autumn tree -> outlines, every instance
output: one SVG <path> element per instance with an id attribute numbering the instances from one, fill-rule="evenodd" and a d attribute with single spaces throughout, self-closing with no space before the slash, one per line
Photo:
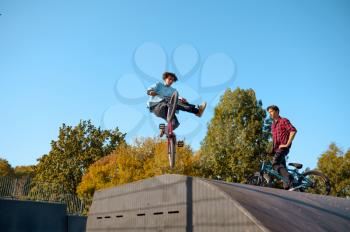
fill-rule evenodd
<path id="1" fill-rule="evenodd" d="M 77 192 L 80 197 L 91 199 L 96 190 L 112 186 L 120 185 L 151 177 L 168 173 L 174 173 L 188 175 L 193 175 L 193 153 L 189 145 L 179 148 L 177 148 L 176 161 L 176 165 L 174 169 L 170 169 L 167 152 L 167 145 L 165 141 L 155 138 L 145 138 L 141 139 L 138 139 L 131 145 L 124 144 L 118 147 L 111 155 L 102 158 L 92 165 L 90 167 L 88 171 L 83 177 L 81 182 L 78 187 Z"/>
<path id="2" fill-rule="evenodd" d="M 345 153 L 333 143 L 329 147 L 327 151 L 320 156 L 318 160 L 317 168 L 322 172 L 330 179 L 331 187 L 331 195 L 341 197 L 350 197 L 350 149 Z"/>
<path id="3" fill-rule="evenodd" d="M 64 191 L 65 192 L 74 194 L 78 185 L 89 166 L 101 158 L 109 154 L 121 144 L 125 142 L 124 138 L 126 134 L 122 134 L 117 128 L 113 130 L 103 130 L 99 127 L 97 128 L 89 121 L 81 121 L 78 125 L 74 127 L 63 124 L 59 129 L 58 139 L 51 142 L 51 151 L 47 154 L 38 159 L 39 163 L 35 166 L 35 173 L 34 182 L 37 183 L 35 187 L 39 188 L 44 185 L 41 183 L 50 183 L 50 190 Z"/>
<path id="4" fill-rule="evenodd" d="M 269 128 L 266 124 L 266 112 L 262 107 L 262 102 L 256 99 L 255 92 L 251 89 L 246 90 L 238 88 L 235 90 L 227 89 L 221 98 L 218 104 L 215 108 L 214 116 L 208 125 L 208 129 L 207 134 L 201 144 L 200 152 L 201 172 L 205 177 L 214 178 L 219 178 L 227 181 L 242 182 L 246 181 L 247 177 L 257 170 L 259 165 L 259 154 L 266 151 L 269 140 Z"/>
<path id="5" fill-rule="evenodd" d="M 14 171 L 12 167 L 6 159 L 4 159 L 0 158 L 0 177 L 5 177 L 3 176 L 12 177 L 14 176 Z"/>
<path id="6" fill-rule="evenodd" d="M 34 165 L 31 165 L 27 166 L 16 166 L 14 169 L 14 175 L 18 178 L 29 177 L 33 177 L 35 173 L 34 168 L 35 170 L 35 166 Z"/>

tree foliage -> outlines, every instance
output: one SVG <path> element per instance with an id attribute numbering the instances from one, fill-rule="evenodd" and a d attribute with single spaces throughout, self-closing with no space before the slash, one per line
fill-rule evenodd
<path id="1" fill-rule="evenodd" d="M 341 197 L 350 197 L 350 149 L 345 153 L 338 148 L 333 142 L 329 147 L 328 150 L 319 157 L 317 166 L 319 170 L 325 174 L 330 179 L 331 185 L 331 195 Z"/>
<path id="2" fill-rule="evenodd" d="M 110 155 L 102 158 L 92 165 L 83 177 L 81 182 L 78 187 L 77 192 L 80 197 L 91 199 L 96 190 L 112 186 L 115 186 L 167 173 L 174 173 L 188 175 L 195 175 L 192 168 L 195 161 L 192 150 L 189 145 L 179 148 L 177 148 L 176 159 L 176 166 L 173 171 L 169 168 L 169 164 L 167 152 L 167 146 L 166 142 L 159 139 L 149 138 L 137 139 L 133 145 L 124 144 L 120 146 Z"/>
<path id="3" fill-rule="evenodd" d="M 259 154 L 266 151 L 269 139 L 269 128 L 266 124 L 266 113 L 262 106 L 262 102 L 256 99 L 255 92 L 251 89 L 245 90 L 238 88 L 234 91 L 227 89 L 215 109 L 214 116 L 208 125 L 208 129 L 207 134 L 202 143 L 199 154 L 202 174 L 206 177 L 213 178 L 220 178 L 227 181 L 244 182 L 248 176 L 258 169 L 259 163 Z"/>
<path id="4" fill-rule="evenodd" d="M 16 166 L 14 169 L 14 174 L 17 178 L 28 177 L 33 177 L 35 173 L 34 168 L 35 170 L 35 166 L 34 165 L 31 165 L 27 166 Z"/>
<path id="5" fill-rule="evenodd" d="M 125 142 L 124 138 L 126 134 L 122 134 L 117 128 L 114 130 L 102 130 L 101 128 L 97 128 L 89 121 L 81 121 L 78 125 L 74 127 L 63 124 L 59 131 L 58 139 L 51 142 L 51 151 L 47 154 L 38 159 L 39 163 L 35 166 L 35 173 L 34 182 L 39 184 L 37 187 L 41 187 L 43 182 L 50 183 L 51 190 L 60 189 L 58 190 L 73 194 L 76 192 L 76 188 L 80 182 L 83 175 L 91 164 L 103 157 L 109 154 L 121 144 Z"/>
<path id="6" fill-rule="evenodd" d="M 14 171 L 12 167 L 6 159 L 4 159 L 0 158 L 0 177 L 6 176 L 10 176 L 10 177 L 14 176 Z"/>

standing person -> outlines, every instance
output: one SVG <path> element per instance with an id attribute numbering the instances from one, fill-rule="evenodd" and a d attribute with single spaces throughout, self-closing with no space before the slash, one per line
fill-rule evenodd
<path id="1" fill-rule="evenodd" d="M 170 72 L 165 72 L 163 75 L 163 83 L 158 82 L 148 88 L 147 93 L 150 97 L 147 103 L 149 110 L 157 116 L 167 120 L 168 107 L 168 103 L 169 99 L 176 89 L 170 86 L 178 80 L 175 74 Z M 189 103 L 187 101 L 185 98 L 180 97 L 177 105 L 176 110 L 184 111 L 195 114 L 196 116 L 201 117 L 206 107 L 206 102 L 203 102 L 200 106 L 196 106 Z M 175 116 L 173 122 L 172 120 L 172 124 L 174 131 L 178 127 L 180 123 L 178 121 L 177 117 Z M 167 133 L 167 128 L 160 131 L 160 137 L 162 137 L 164 133 Z"/>
<path id="2" fill-rule="evenodd" d="M 288 154 L 292 144 L 292 142 L 297 132 L 296 128 L 292 125 L 288 119 L 280 117 L 279 113 L 279 109 L 276 105 L 272 105 L 267 108 L 268 112 L 273 121 L 271 128 L 273 140 L 273 154 L 274 154 L 272 163 L 272 167 L 282 175 L 288 181 L 287 183 L 283 182 L 284 189 L 289 189 L 292 185 L 293 177 L 288 172 L 286 168 L 286 163 L 285 156 Z"/>

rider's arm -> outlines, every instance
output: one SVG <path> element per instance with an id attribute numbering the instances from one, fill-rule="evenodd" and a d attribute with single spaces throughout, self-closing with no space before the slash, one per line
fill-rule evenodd
<path id="1" fill-rule="evenodd" d="M 282 123 L 283 128 L 289 132 L 289 135 L 288 140 L 286 144 L 282 144 L 278 147 L 281 148 L 290 148 L 291 145 L 296 133 L 297 133 L 297 132 L 296 128 L 292 125 L 288 119 L 284 118 L 281 123 Z"/>
<path id="2" fill-rule="evenodd" d="M 289 147 L 291 144 L 295 136 L 295 135 L 297 132 L 296 128 L 292 125 L 288 119 L 284 119 L 284 122 L 285 126 L 290 133 L 289 136 L 288 141 L 286 145 Z"/>
<path id="3" fill-rule="evenodd" d="M 159 89 L 159 84 L 157 83 L 151 86 L 147 89 L 147 95 L 154 96 L 158 95 L 157 92 L 158 87 Z"/>
<path id="4" fill-rule="evenodd" d="M 289 146 L 290 146 L 297 132 L 298 131 L 291 131 L 289 137 L 288 141 L 286 145 Z"/>

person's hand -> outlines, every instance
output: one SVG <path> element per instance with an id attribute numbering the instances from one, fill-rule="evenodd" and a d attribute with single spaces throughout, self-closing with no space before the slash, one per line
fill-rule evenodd
<path id="1" fill-rule="evenodd" d="M 156 96 L 157 94 L 155 91 L 151 90 L 147 93 L 152 96 Z"/>
<path id="2" fill-rule="evenodd" d="M 282 144 L 279 146 L 279 150 L 280 149 L 288 148 L 290 146 L 287 144 Z"/>

